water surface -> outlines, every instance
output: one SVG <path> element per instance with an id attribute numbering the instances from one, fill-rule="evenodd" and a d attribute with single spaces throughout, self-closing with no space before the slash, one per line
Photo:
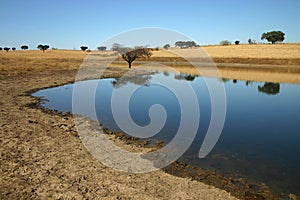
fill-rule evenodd
<path id="1" fill-rule="evenodd" d="M 208 169 L 214 169 L 224 174 L 235 174 L 246 178 L 251 181 L 267 183 L 274 191 L 280 192 L 300 194 L 300 85 L 263 82 L 257 82 L 222 79 L 218 80 L 219 84 L 225 84 L 227 107 L 226 119 L 222 133 L 217 144 L 207 157 L 203 159 L 198 159 L 198 153 L 209 125 L 211 114 L 211 102 L 209 93 L 203 78 L 185 74 L 166 73 L 146 74 L 129 78 L 117 79 L 112 78 L 107 79 L 84 81 L 79 83 L 86 87 L 92 82 L 98 81 L 98 85 L 95 98 L 97 118 L 104 126 L 114 130 L 120 131 L 114 120 L 111 109 L 111 95 L 114 90 L 126 90 L 133 85 L 141 86 L 131 97 L 129 108 L 132 118 L 138 125 L 145 126 L 151 122 L 148 113 L 150 107 L 155 104 L 161 104 L 165 109 L 168 115 L 166 123 L 162 130 L 151 139 L 167 142 L 171 141 L 179 126 L 181 114 L 179 102 L 174 94 L 166 88 L 153 83 L 158 80 L 178 85 L 189 82 L 194 90 L 198 99 L 201 118 L 197 135 L 193 143 L 186 153 L 179 160 Z M 46 100 L 42 105 L 47 108 L 64 112 L 72 112 L 72 97 L 73 83 L 62 86 L 38 91 L 32 95 Z M 83 109 L 79 114 L 90 115 Z M 84 102 L 84 93 L 82 97 Z M 189 119 L 193 123 L 193 119 Z"/>

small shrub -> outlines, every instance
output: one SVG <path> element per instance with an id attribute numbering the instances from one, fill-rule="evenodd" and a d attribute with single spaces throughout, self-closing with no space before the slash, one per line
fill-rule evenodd
<path id="1" fill-rule="evenodd" d="M 231 45 L 231 42 L 228 40 L 224 40 L 220 42 L 220 45 L 224 45 L 223 46 L 227 45 Z"/>
<path id="2" fill-rule="evenodd" d="M 166 44 L 162 47 L 167 50 L 168 49 L 170 48 L 170 44 Z"/>

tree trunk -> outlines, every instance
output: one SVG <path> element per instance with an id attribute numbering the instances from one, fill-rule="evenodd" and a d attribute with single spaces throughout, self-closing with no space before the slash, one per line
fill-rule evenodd
<path id="1" fill-rule="evenodd" d="M 130 67 L 131 69 L 131 63 L 133 62 L 128 62 L 129 69 Z"/>

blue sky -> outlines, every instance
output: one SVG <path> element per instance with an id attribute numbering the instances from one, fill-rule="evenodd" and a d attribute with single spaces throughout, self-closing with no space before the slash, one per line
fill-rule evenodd
<path id="1" fill-rule="evenodd" d="M 256 41 L 261 42 L 260 37 L 263 32 L 274 30 L 283 30 L 286 34 L 286 38 L 285 42 L 300 42 L 300 0 L 223 0 L 153 0 L 149 1 L 135 0 L 92 0 L 90 1 L 74 0 L 0 0 L 0 47 L 6 46 L 10 47 L 14 46 L 18 48 L 23 44 L 27 44 L 31 49 L 35 49 L 39 43 L 48 44 L 52 47 L 68 49 L 78 48 L 82 45 L 87 45 L 92 49 L 96 48 L 99 44 L 112 36 L 122 32 L 134 29 L 146 27 L 154 27 L 171 29 L 183 33 L 201 45 L 212 44 L 217 44 L 222 40 L 227 39 L 231 41 L 239 40 L 245 44 L 249 38 L 255 39 Z M 157 44 L 149 44 L 153 46 Z"/>

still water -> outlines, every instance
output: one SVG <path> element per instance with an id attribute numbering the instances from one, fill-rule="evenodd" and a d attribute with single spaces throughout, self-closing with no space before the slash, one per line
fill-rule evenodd
<path id="1" fill-rule="evenodd" d="M 166 72 L 158 73 L 147 74 L 131 77 L 116 79 L 115 78 L 83 81 L 79 83 L 88 87 L 91 82 L 98 82 L 95 98 L 95 105 L 98 121 L 112 130 L 120 131 L 113 117 L 111 106 L 111 99 L 113 90 L 126 90 L 133 85 L 140 85 L 139 89 L 134 92 L 130 99 L 129 108 L 130 114 L 135 123 L 141 126 L 145 126 L 151 122 L 148 113 L 150 107 L 155 104 L 160 104 L 165 108 L 167 115 L 166 123 L 160 132 L 151 139 L 156 140 L 162 140 L 167 143 L 171 141 L 179 126 L 181 118 L 180 106 L 177 97 L 167 88 L 152 82 L 159 81 L 179 86 L 184 83 L 189 83 L 196 94 L 199 104 L 200 116 L 199 127 L 196 138 L 186 153 L 179 160 L 203 168 L 216 170 L 223 174 L 236 175 L 246 178 L 251 181 L 267 183 L 275 192 L 294 193 L 300 195 L 300 85 L 294 84 L 289 84 L 245 81 L 224 79 L 218 79 L 219 84 L 223 84 L 226 92 L 226 102 L 227 110 L 224 127 L 221 135 L 216 145 L 210 153 L 203 159 L 198 159 L 198 153 L 209 125 L 211 114 L 211 101 L 208 89 L 202 77 L 197 77 L 187 74 L 177 74 Z M 41 105 L 49 109 L 72 113 L 72 97 L 73 83 L 58 87 L 41 90 L 32 95 L 45 100 Z M 90 115 L 83 110 L 81 114 Z M 193 123 L 193 119 L 189 119 Z"/>

